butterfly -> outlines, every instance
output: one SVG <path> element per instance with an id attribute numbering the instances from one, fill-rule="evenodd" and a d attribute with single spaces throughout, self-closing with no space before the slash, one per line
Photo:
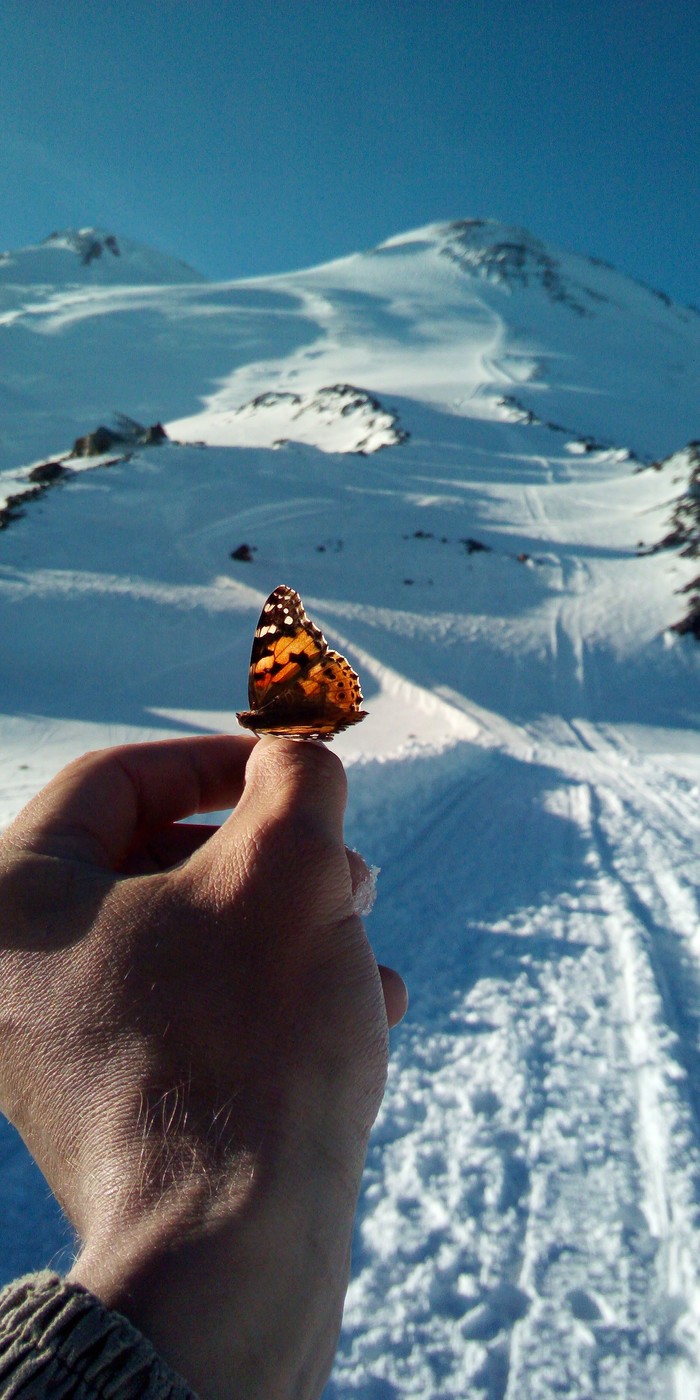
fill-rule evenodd
<path id="1" fill-rule="evenodd" d="M 361 709 L 363 698 L 358 676 L 344 657 L 330 648 L 323 634 L 308 617 L 299 594 L 285 585 L 278 585 L 269 596 L 263 607 L 253 641 L 248 683 L 249 710 L 237 714 L 238 724 L 257 733 L 301 739 L 331 740 L 335 735 L 365 718 L 367 712 Z"/>

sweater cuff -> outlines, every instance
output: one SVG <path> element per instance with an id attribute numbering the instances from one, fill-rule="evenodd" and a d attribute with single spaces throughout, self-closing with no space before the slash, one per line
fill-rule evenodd
<path id="1" fill-rule="evenodd" d="M 197 1400 L 193 1391 L 172 1371 L 146 1338 L 126 1318 L 111 1310 L 80 1284 L 69 1282 L 49 1270 L 21 1278 L 0 1291 L 0 1394 L 4 1400 L 111 1400 Z"/>

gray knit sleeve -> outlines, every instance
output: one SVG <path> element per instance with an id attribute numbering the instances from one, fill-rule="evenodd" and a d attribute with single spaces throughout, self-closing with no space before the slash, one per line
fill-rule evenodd
<path id="1" fill-rule="evenodd" d="M 121 1400 L 197 1400 L 185 1382 L 171 1370 L 149 1342 L 126 1318 L 104 1306 L 101 1301 L 79 1284 L 69 1282 L 52 1272 L 46 1271 L 21 1278 L 0 1291 L 0 1400 Z"/>

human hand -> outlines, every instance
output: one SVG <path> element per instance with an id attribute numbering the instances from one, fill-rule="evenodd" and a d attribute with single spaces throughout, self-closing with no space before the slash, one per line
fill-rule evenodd
<path id="1" fill-rule="evenodd" d="M 72 763 L 28 805 L 0 842 L 0 1104 L 21 1132 L 84 1243 L 71 1275 L 132 1319 L 202 1396 L 311 1397 L 319 1394 L 333 1359 L 346 1285 L 352 1224 L 369 1131 L 381 1100 L 386 1073 L 387 1031 L 405 1012 L 405 987 L 396 973 L 378 969 L 353 905 L 353 882 L 365 869 L 343 846 L 344 774 L 337 757 L 317 745 L 209 736 L 105 751 Z M 221 829 L 176 824 L 185 816 L 238 804 Z"/>

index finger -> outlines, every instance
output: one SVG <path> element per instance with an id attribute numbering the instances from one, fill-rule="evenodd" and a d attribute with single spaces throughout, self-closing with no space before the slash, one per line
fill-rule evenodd
<path id="1" fill-rule="evenodd" d="M 81 860 L 106 869 L 117 869 L 137 840 L 189 815 L 235 806 L 243 789 L 246 762 L 256 742 L 255 738 L 217 735 L 188 737 L 138 745 L 128 745 L 90 753 L 68 765 L 28 804 L 5 834 L 5 840 L 17 848 L 63 858 Z"/>

